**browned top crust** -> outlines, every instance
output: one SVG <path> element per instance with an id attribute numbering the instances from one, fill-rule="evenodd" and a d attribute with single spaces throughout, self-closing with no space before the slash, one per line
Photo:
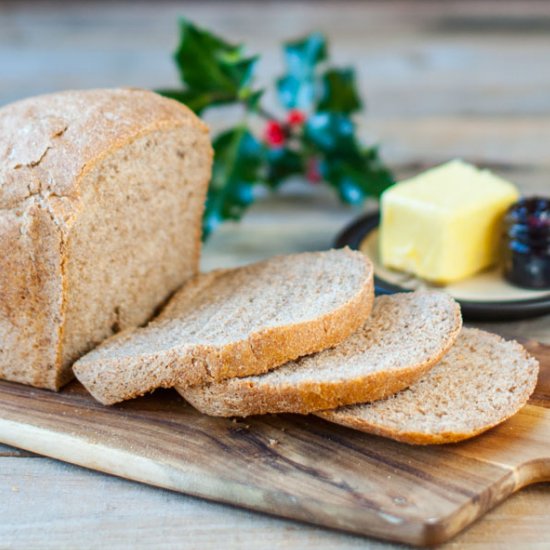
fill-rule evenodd
<path id="1" fill-rule="evenodd" d="M 138 89 L 98 89 L 81 91 L 69 91 L 35 97 L 10 104 L 0 109 L 0 209 L 16 208 L 25 199 L 36 196 L 48 202 L 50 212 L 58 222 L 69 223 L 75 207 L 70 203 L 80 195 L 79 183 L 83 175 L 98 161 L 111 151 L 155 130 L 190 125 L 201 128 L 206 134 L 208 128 L 188 108 L 177 102 L 160 96 L 152 92 Z"/>

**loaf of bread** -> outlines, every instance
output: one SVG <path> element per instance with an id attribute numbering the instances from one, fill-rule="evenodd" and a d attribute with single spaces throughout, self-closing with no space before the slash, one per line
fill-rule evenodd
<path id="1" fill-rule="evenodd" d="M 387 399 L 318 413 L 322 418 L 349 427 L 412 444 L 437 444 L 454 442 L 475 436 L 502 422 L 516 413 L 525 405 L 536 386 L 539 366 L 536 360 L 528 354 L 520 344 L 480 330 L 464 328 L 455 345 L 432 370 L 409 388 Z"/>
<path id="2" fill-rule="evenodd" d="M 286 364 L 266 374 L 231 379 L 209 385 L 176 388 L 183 397 L 201 412 L 215 416 L 246 416 L 259 414 L 289 412 L 304 414 L 323 409 L 384 398 L 412 384 L 430 369 L 451 348 L 459 333 L 462 323 L 459 306 L 448 294 L 441 292 L 419 292 L 376 297 L 372 314 L 358 331 L 337 346 Z"/>
<path id="3" fill-rule="evenodd" d="M 76 376 L 95 398 L 106 405 L 138 396 L 160 387 L 186 386 L 218 381 L 235 376 L 263 373 L 292 359 L 336 345 L 362 326 L 370 314 L 373 301 L 373 272 L 371 263 L 363 254 L 343 249 L 323 252 L 280 256 L 239 268 L 215 271 L 198 276 L 183 287 L 170 301 L 159 317 L 145 327 L 126 331 L 108 340 L 79 360 L 74 366 Z"/>
<path id="4" fill-rule="evenodd" d="M 28 99 L 0 108 L 0 360 L 0 378 L 57 390 L 72 377 L 71 365 L 73 361 L 119 330 L 144 324 L 178 287 L 197 272 L 200 247 L 201 216 L 211 169 L 212 152 L 206 126 L 185 106 L 147 91 L 116 89 L 65 92 Z"/>

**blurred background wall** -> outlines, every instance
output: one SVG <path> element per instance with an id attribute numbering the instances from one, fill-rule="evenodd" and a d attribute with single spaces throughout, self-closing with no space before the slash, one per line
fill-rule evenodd
<path id="1" fill-rule="evenodd" d="M 0 6 L 0 105 L 26 96 L 63 89 L 114 86 L 162 87 L 177 84 L 177 75 L 170 56 L 177 42 L 177 20 L 180 14 L 235 41 L 245 43 L 251 52 L 263 54 L 259 69 L 260 80 L 267 82 L 282 71 L 280 42 L 318 29 L 329 36 L 333 61 L 357 66 L 360 86 L 368 100 L 366 117 L 361 120 L 365 137 L 382 143 L 385 156 L 395 166 L 430 163 L 460 155 L 494 165 L 539 166 L 550 163 L 547 147 L 550 139 L 550 2 L 424 2 L 240 2 L 93 2 L 1 1 Z M 536 132 L 539 139 L 524 139 Z"/>

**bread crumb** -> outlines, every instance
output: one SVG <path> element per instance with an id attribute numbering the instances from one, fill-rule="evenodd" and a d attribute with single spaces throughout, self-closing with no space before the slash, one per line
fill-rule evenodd
<path id="1" fill-rule="evenodd" d="M 279 444 L 278 440 L 269 438 L 269 447 L 274 447 Z"/>

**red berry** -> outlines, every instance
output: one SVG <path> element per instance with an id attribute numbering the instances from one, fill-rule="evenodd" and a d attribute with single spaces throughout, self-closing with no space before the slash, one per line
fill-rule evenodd
<path id="1" fill-rule="evenodd" d="M 295 109 L 288 111 L 287 119 L 287 123 L 291 126 L 301 126 L 305 121 L 305 115 L 302 111 Z"/>
<path id="2" fill-rule="evenodd" d="M 274 120 L 269 120 L 266 124 L 264 134 L 264 138 L 266 142 L 270 145 L 275 146 L 279 146 L 283 145 L 286 139 L 285 133 L 281 124 Z"/>

